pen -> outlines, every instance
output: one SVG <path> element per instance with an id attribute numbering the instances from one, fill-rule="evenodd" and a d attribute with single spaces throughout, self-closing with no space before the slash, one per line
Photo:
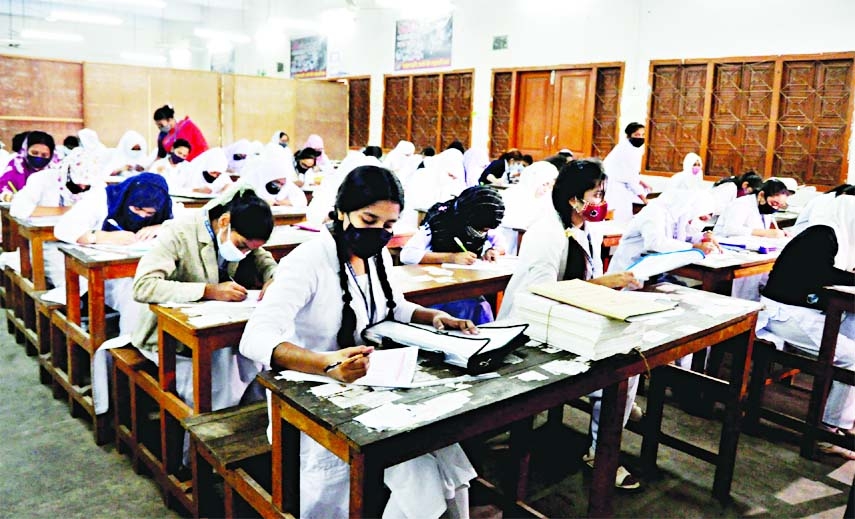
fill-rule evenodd
<path id="1" fill-rule="evenodd" d="M 455 242 L 465 254 L 469 252 L 458 237 L 454 237 L 454 240 Z"/>
<path id="2" fill-rule="evenodd" d="M 772 247 L 760 246 L 757 251 L 761 254 L 766 254 L 777 251 L 779 247 Z"/>
<path id="3" fill-rule="evenodd" d="M 118 224 L 116 220 L 111 218 L 112 219 L 108 219 L 107 222 L 108 223 L 112 225 L 119 231 L 124 231 L 124 229 Z"/>
<path id="4" fill-rule="evenodd" d="M 746 245 L 742 244 L 734 244 L 722 242 L 718 242 L 720 246 L 733 248 L 746 249 L 747 247 Z"/>
<path id="5" fill-rule="evenodd" d="M 14 194 L 16 194 L 18 191 L 14 185 L 11 181 L 8 181 L 7 184 L 13 193 Z"/>
<path id="6" fill-rule="evenodd" d="M 324 373 L 327 373 L 338 367 L 346 362 L 350 362 L 351 360 L 360 358 L 365 356 L 365 354 L 359 354 L 346 358 L 348 359 L 337 361 L 328 365 L 324 369 Z"/>

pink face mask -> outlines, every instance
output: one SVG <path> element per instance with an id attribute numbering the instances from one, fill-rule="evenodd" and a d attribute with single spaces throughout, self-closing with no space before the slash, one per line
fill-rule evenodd
<path id="1" fill-rule="evenodd" d="M 698 175 L 700 172 L 701 174 L 702 169 L 700 166 L 693 166 L 692 169 L 692 174 L 694 175 Z"/>
<path id="2" fill-rule="evenodd" d="M 608 210 L 608 205 L 606 201 L 601 204 L 587 204 L 580 213 L 585 220 L 591 222 L 599 222 L 605 220 Z"/>

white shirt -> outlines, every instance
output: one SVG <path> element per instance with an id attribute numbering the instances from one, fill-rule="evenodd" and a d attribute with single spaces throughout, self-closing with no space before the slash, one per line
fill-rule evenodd
<path id="1" fill-rule="evenodd" d="M 617 249 L 610 262 L 608 272 L 612 273 L 624 271 L 642 256 L 646 252 L 667 252 L 692 249 L 694 243 L 701 241 L 702 234 L 695 231 L 685 222 L 681 224 L 664 206 L 652 204 L 647 206 L 634 218 L 621 238 Z M 686 225 L 686 229 L 678 229 L 678 225 Z M 675 238 L 684 235 L 683 239 Z"/>
<path id="2" fill-rule="evenodd" d="M 606 186 L 606 200 L 613 211 L 615 220 L 622 223 L 629 221 L 632 217 L 632 205 L 636 200 L 641 201 L 637 198 L 646 193 L 640 182 L 640 175 L 641 163 L 644 152 L 644 146 L 636 148 L 624 137 L 619 142 L 603 161 L 603 165 L 609 181 Z"/>
<path id="3" fill-rule="evenodd" d="M 269 203 L 285 201 L 286 200 L 290 201 L 292 206 L 298 208 L 306 208 L 308 204 L 305 194 L 295 183 L 289 180 L 284 184 L 276 195 L 271 195 L 267 190 L 265 186 L 255 186 L 254 191 L 263 199 Z"/>
<path id="4" fill-rule="evenodd" d="M 17 218 L 28 218 L 38 206 L 51 207 L 61 207 L 73 205 L 77 197 L 72 197 L 70 192 L 63 188 L 64 175 L 56 169 L 45 169 L 32 174 L 27 180 L 26 184 L 14 197 L 10 206 L 10 216 Z M 81 194 L 79 199 L 85 195 Z"/>
<path id="5" fill-rule="evenodd" d="M 263 299 L 250 318 L 240 344 L 240 350 L 243 355 L 269 367 L 273 350 L 279 344 L 286 341 L 313 351 L 335 351 L 339 349 L 336 337 L 341 324 L 342 294 L 338 274 L 340 268 L 336 253 L 335 240 L 324 227 L 318 238 L 302 244 L 281 260 L 273 282 L 268 288 Z M 394 316 L 397 321 L 409 322 L 418 305 L 406 301 L 400 291 L 396 290 L 390 271 L 393 260 L 385 248 L 382 253 L 385 266 L 396 304 Z M 358 334 L 368 325 L 368 314 L 356 281 L 348 273 L 349 287 L 352 298 L 350 305 L 356 314 L 356 344 L 363 343 Z M 371 260 L 371 276 L 376 310 L 375 321 L 383 320 L 387 310 L 386 303 L 377 273 L 376 260 Z"/>
<path id="6" fill-rule="evenodd" d="M 183 177 L 188 174 L 186 166 L 188 163 L 185 161 L 177 165 L 173 165 L 170 161 L 168 156 L 155 161 L 150 167 L 148 171 L 159 174 L 166 179 L 170 193 L 182 189 L 187 181 Z"/>
<path id="7" fill-rule="evenodd" d="M 88 232 L 101 230 L 102 226 L 108 215 L 108 205 L 106 187 L 92 187 L 70 210 L 60 217 L 54 228 L 54 236 L 60 241 L 74 244 L 82 236 Z"/>
<path id="8" fill-rule="evenodd" d="M 402 264 L 416 264 L 420 263 L 427 252 L 432 252 L 431 243 L 432 235 L 429 226 L 423 225 L 418 230 L 407 242 L 401 251 L 400 260 Z M 492 248 L 505 248 L 501 237 L 493 228 L 487 232 L 487 237 L 481 251 L 470 251 L 475 253 L 480 257 L 488 250 Z"/>
<path id="9" fill-rule="evenodd" d="M 714 228 L 714 233 L 720 237 L 743 236 L 750 236 L 753 230 L 769 229 L 774 221 L 773 215 L 762 215 L 759 211 L 756 195 L 746 195 L 736 199 L 728 205 L 719 217 Z"/>
<path id="10" fill-rule="evenodd" d="M 559 216 L 554 211 L 536 220 L 523 237 L 517 267 L 505 291 L 497 320 L 505 318 L 511 315 L 516 294 L 530 286 L 540 283 L 558 281 L 562 275 L 562 265 L 565 269 L 569 243 Z M 603 268 L 600 252 L 602 243 L 602 236 L 597 232 L 595 224 L 585 223 L 582 229 L 573 228 L 572 235 L 587 254 L 593 253 L 589 260 L 589 279 L 602 276 Z"/>

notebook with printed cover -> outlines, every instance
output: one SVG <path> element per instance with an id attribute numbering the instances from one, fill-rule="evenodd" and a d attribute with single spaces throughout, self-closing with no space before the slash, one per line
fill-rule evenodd
<path id="1" fill-rule="evenodd" d="M 670 310 L 677 306 L 677 302 L 669 303 L 639 299 L 628 293 L 580 280 L 579 279 L 546 283 L 529 287 L 529 291 L 535 294 L 614 319 L 626 321 L 631 317 Z"/>
<path id="2" fill-rule="evenodd" d="M 414 346 L 424 350 L 441 354 L 445 363 L 463 368 L 470 374 L 481 374 L 496 369 L 507 354 L 528 341 L 528 337 L 524 334 L 528 324 L 505 324 L 501 322 L 480 326 L 478 334 L 468 334 L 455 330 L 437 330 L 433 326 L 399 322 L 391 320 L 385 320 L 367 327 L 362 333 L 363 339 L 370 343 L 388 347 L 407 346 Z"/>

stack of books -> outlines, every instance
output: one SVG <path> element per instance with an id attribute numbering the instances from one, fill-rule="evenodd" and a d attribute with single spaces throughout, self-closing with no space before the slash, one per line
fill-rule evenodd
<path id="1" fill-rule="evenodd" d="M 674 309 L 675 304 L 666 304 L 636 297 L 632 294 L 619 292 L 605 287 L 577 280 L 545 284 L 529 287 L 530 293 L 519 294 L 516 298 L 511 319 L 529 323 L 527 333 L 530 338 L 592 360 L 599 360 L 617 354 L 627 353 L 641 344 L 641 327 L 628 322 L 632 317 Z"/>

